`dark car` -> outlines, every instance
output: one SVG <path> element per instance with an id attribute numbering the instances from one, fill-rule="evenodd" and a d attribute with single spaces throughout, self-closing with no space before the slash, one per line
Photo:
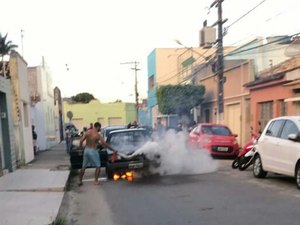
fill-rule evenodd
<path id="1" fill-rule="evenodd" d="M 109 132 L 107 137 L 106 142 L 110 144 L 113 148 L 117 150 L 117 159 L 112 159 L 113 153 L 111 150 L 103 148 L 99 144 L 99 153 L 101 161 L 101 167 L 106 167 L 107 177 L 111 179 L 115 177 L 120 177 L 125 176 L 130 172 L 141 172 L 145 174 L 149 173 L 149 169 L 153 166 L 159 166 L 159 156 L 155 156 L 155 158 L 151 160 L 147 158 L 144 154 L 136 154 L 136 151 L 142 147 L 147 141 L 151 140 L 149 133 L 146 129 L 142 128 L 133 128 L 129 129 L 122 129 Z M 81 168 L 82 164 L 83 156 L 79 154 L 76 143 L 72 148 L 70 155 L 71 163 L 73 169 L 77 169 Z"/>
<path id="2" fill-rule="evenodd" d="M 110 125 L 112 126 L 107 126 L 103 128 L 102 128 L 101 132 L 105 140 L 106 140 L 109 133 L 116 130 L 126 129 L 128 127 L 124 125 Z"/>

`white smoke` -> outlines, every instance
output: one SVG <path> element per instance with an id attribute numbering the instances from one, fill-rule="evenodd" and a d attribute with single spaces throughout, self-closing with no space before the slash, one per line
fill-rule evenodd
<path id="1" fill-rule="evenodd" d="M 161 175 L 169 175 L 182 174 L 186 175 L 191 174 L 197 174 L 208 173 L 216 171 L 218 166 L 217 162 L 211 157 L 207 150 L 196 149 L 189 149 L 186 144 L 187 136 L 186 132 L 179 132 L 177 133 L 173 130 L 169 130 L 163 137 L 155 141 L 148 142 L 133 154 L 145 154 L 147 158 L 151 160 L 155 158 L 155 156 L 160 155 L 160 166 L 156 168 L 153 168 L 151 172 L 155 173 L 159 173 Z"/>

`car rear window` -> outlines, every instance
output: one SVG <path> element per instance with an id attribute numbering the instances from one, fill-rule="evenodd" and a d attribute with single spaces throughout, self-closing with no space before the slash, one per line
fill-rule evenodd
<path id="1" fill-rule="evenodd" d="M 202 126 L 202 132 L 203 134 L 212 135 L 229 136 L 231 136 L 232 135 L 230 131 L 227 127 L 221 126 Z"/>
<path id="2" fill-rule="evenodd" d="M 109 141 L 110 145 L 118 151 L 123 152 L 121 153 L 129 154 L 135 151 L 148 141 L 148 135 L 147 137 L 146 132 L 140 131 L 131 131 L 129 132 L 120 132 L 111 134 L 110 140 Z"/>

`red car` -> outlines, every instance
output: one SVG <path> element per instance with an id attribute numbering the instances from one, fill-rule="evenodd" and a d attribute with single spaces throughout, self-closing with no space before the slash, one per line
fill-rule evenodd
<path id="1" fill-rule="evenodd" d="M 200 123 L 191 131 L 188 137 L 188 142 L 191 147 L 195 149 L 199 149 L 203 148 L 209 150 L 212 156 L 230 156 L 234 157 L 238 155 L 239 151 L 239 146 L 236 139 L 237 134 L 233 134 L 227 126 L 219 124 Z"/>

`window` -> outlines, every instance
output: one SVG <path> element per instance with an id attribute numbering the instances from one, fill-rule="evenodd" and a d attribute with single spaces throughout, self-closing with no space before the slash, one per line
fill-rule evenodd
<path id="1" fill-rule="evenodd" d="M 280 100 L 279 103 L 279 116 L 283 116 L 287 115 L 286 102 L 283 101 L 285 100 Z"/>
<path id="2" fill-rule="evenodd" d="M 260 119 L 259 119 L 261 122 L 261 127 L 264 128 L 267 124 L 269 120 L 273 118 L 273 102 L 271 101 L 269 102 L 265 102 L 259 103 L 260 113 Z"/>
<path id="3" fill-rule="evenodd" d="M 269 126 L 267 132 L 266 130 L 266 135 L 276 137 L 280 136 L 279 135 L 280 130 L 284 122 L 284 120 L 275 120 L 277 121 L 273 121 Z"/>
<path id="4" fill-rule="evenodd" d="M 280 137 L 284 139 L 288 139 L 288 135 L 291 134 L 298 134 L 299 132 L 298 128 L 297 127 L 292 121 L 288 120 L 287 120 L 284 126 Z"/>

